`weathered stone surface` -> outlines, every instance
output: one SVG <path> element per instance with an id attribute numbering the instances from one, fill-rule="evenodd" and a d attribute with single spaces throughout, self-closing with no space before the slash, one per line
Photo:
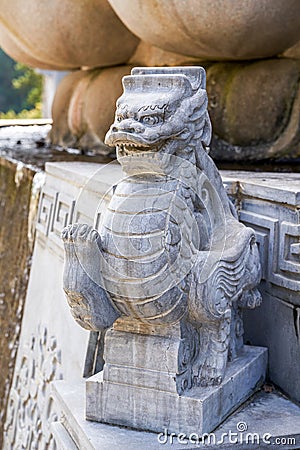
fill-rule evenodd
<path id="1" fill-rule="evenodd" d="M 9 450 L 19 446 L 25 448 L 50 448 L 54 446 L 54 439 L 49 426 L 49 422 L 58 419 L 58 415 L 53 406 L 53 402 L 49 395 L 50 384 L 53 380 L 62 378 L 61 367 L 61 350 L 55 336 L 50 334 L 47 326 L 42 326 L 36 327 L 31 322 L 31 336 L 27 341 L 21 338 L 21 345 L 18 350 L 18 360 L 15 369 L 15 373 L 9 396 L 9 400 L 6 421 L 4 428 L 4 449 Z"/>
<path id="2" fill-rule="evenodd" d="M 43 252 L 36 250 L 31 267 L 31 260 L 35 234 L 35 221 L 38 211 L 38 200 L 44 177 L 43 171 L 46 159 L 76 158 L 81 157 L 63 152 L 58 152 L 40 146 L 44 141 L 50 126 L 17 126 L 5 127 L 1 126 L 0 131 L 0 327 L 1 360 L 0 381 L 0 447 L 2 448 L 2 434 L 6 416 L 6 407 L 8 406 L 6 429 L 6 448 L 16 444 L 16 439 L 24 439 L 24 448 L 31 432 L 33 446 L 35 438 L 41 439 L 41 431 L 45 440 L 49 439 L 47 418 L 53 419 L 53 412 L 51 404 L 48 400 L 45 387 L 55 377 L 61 376 L 61 356 L 60 351 L 68 342 L 61 344 L 61 334 L 57 340 L 50 326 L 44 327 L 43 310 L 59 310 L 54 305 L 52 295 L 59 300 L 59 295 L 64 295 L 59 286 L 55 294 L 54 287 L 57 274 L 53 268 L 57 266 L 60 275 L 62 268 L 62 258 L 54 257 L 56 250 L 53 245 L 45 258 Z M 85 354 L 85 340 L 79 327 L 80 340 L 76 348 L 83 345 L 78 364 L 75 356 L 70 355 L 70 370 L 77 378 L 81 378 L 81 368 Z M 52 222 L 56 203 L 55 193 L 48 212 L 46 206 L 47 202 L 59 184 L 56 178 L 48 192 L 49 196 L 43 197 L 43 206 L 46 217 Z M 36 302 L 40 306 L 42 298 L 45 302 L 39 311 L 35 303 L 26 316 L 26 303 Z M 48 272 L 54 276 L 47 289 L 44 281 L 49 278 Z M 26 298 L 29 273 L 32 268 L 29 284 L 30 293 Z M 24 335 L 20 336 L 22 317 L 26 317 L 23 323 Z M 43 223 L 41 210 L 38 222 L 41 228 Z M 65 321 L 61 327 L 63 336 L 66 329 Z M 65 359 L 62 366 L 64 374 L 67 361 Z M 42 234 L 51 228 L 46 220 L 47 225 Z M 36 326 L 40 319 L 42 327 Z M 45 247 L 45 240 L 42 242 L 41 247 Z M 99 157 L 89 159 L 99 161 Z M 71 321 L 71 329 L 75 325 Z M 19 355 L 16 361 L 17 350 Z M 16 374 L 13 380 L 14 369 Z M 68 339 L 73 337 L 69 334 Z"/>
<path id="3" fill-rule="evenodd" d="M 49 393 L 49 387 L 52 380 L 56 379 L 81 380 L 88 338 L 88 334 L 75 324 L 62 300 L 63 292 L 61 288 L 63 264 L 63 251 L 60 238 L 61 229 L 71 220 L 74 209 L 74 202 L 68 205 L 69 200 L 77 197 L 79 192 L 78 177 L 71 183 L 66 183 L 58 176 L 48 176 L 37 212 L 37 229 L 29 281 L 26 298 L 13 380 L 10 390 L 4 436 L 6 449 L 16 448 L 19 442 L 26 448 L 51 448 L 53 437 L 49 423 L 57 417 Z M 22 289 L 26 290 L 26 266 L 22 265 L 23 249 L 19 239 L 12 241 L 7 238 L 11 235 L 11 221 L 8 229 L 4 228 L 5 248 L 7 252 L 4 262 L 4 276 L 7 275 L 2 284 L 10 289 L 17 288 L 14 295 L 18 295 L 18 284 L 24 282 Z M 13 232 L 21 227 L 27 232 L 27 219 L 18 220 L 16 216 Z M 13 208 L 5 210 L 12 220 L 17 209 L 26 212 L 18 201 Z M 8 265 L 9 257 L 15 266 L 12 281 L 7 286 L 7 281 L 11 279 L 10 266 Z M 15 177 L 22 187 L 26 177 L 21 179 L 21 170 Z M 11 191 L 11 201 L 16 201 L 16 193 Z M 21 261 L 15 261 L 13 250 Z M 27 246 L 27 240 L 23 238 L 22 245 Z M 8 331 L 14 322 L 13 315 L 9 326 Z M 3 349 L 10 343 L 3 343 Z M 12 304 L 16 307 L 11 296 Z"/>
<path id="4" fill-rule="evenodd" d="M 27 1 L 15 0 L 8 2 L 1 0 L 0 5 L 0 43 L 4 50 L 15 59 L 31 66 L 54 70 L 67 70 L 83 66 L 92 67 L 103 67 L 126 62 L 134 51 L 138 42 L 137 38 L 130 33 L 117 17 L 106 0 L 79 1 L 61 0 L 52 1 L 51 5 L 34 0 Z"/>
<path id="5" fill-rule="evenodd" d="M 153 325 L 158 324 L 168 326 L 180 323 L 182 343 L 179 349 L 176 377 L 178 394 L 182 393 L 196 384 L 203 386 L 220 384 L 224 376 L 228 359 L 234 359 L 242 347 L 241 307 L 254 308 L 261 300 L 256 287 L 260 279 L 260 265 L 253 232 L 240 224 L 232 211 L 216 168 L 206 152 L 211 133 L 205 88 L 205 71 L 198 67 L 179 67 L 175 68 L 136 68 L 123 81 L 124 92 L 118 101 L 115 121 L 106 137 L 106 144 L 117 147 L 118 160 L 127 176 L 116 187 L 107 209 L 102 216 L 98 231 L 85 224 L 72 224 L 62 232 L 66 254 L 64 288 L 73 316 L 82 327 L 95 331 L 103 331 L 113 325 L 118 316 L 126 316 Z"/>
<path id="6" fill-rule="evenodd" d="M 6 124 L 0 123 L 0 156 L 6 159 L 12 159 L 29 166 L 44 170 L 47 162 L 56 161 L 73 162 L 77 161 L 95 163 L 106 163 L 111 162 L 113 158 L 109 156 L 93 154 L 84 155 L 81 150 L 77 150 L 73 148 L 61 148 L 49 144 L 48 136 L 51 131 L 51 125 L 37 125 L 29 121 L 12 120 Z"/>
<path id="7" fill-rule="evenodd" d="M 212 121 L 214 134 L 211 145 L 211 154 L 215 159 L 228 161 L 237 160 L 255 160 L 285 156 L 300 156 L 300 90 L 299 83 L 300 61 L 289 59 L 275 59 L 250 63 L 222 63 L 210 65 L 207 69 L 208 85 L 209 111 Z"/>
<path id="8" fill-rule="evenodd" d="M 55 96 L 52 110 L 53 122 L 53 126 L 49 136 L 51 143 L 55 145 L 75 147 L 105 155 L 109 154 L 113 151 L 103 143 L 105 135 L 113 119 L 116 100 L 122 92 L 121 77 L 131 72 L 129 66 L 119 66 L 113 68 L 74 72 L 64 78 L 59 86 Z"/>
<path id="9" fill-rule="evenodd" d="M 249 448 L 257 450 L 272 448 L 281 449 L 298 449 L 300 444 L 300 407 L 287 399 L 278 392 L 261 392 L 253 396 L 251 401 L 234 414 L 219 427 L 215 432 L 216 436 L 215 440 L 208 441 L 206 446 L 212 450 L 225 448 L 229 450 L 233 449 L 242 450 Z M 193 446 L 188 446 L 188 450 L 192 450 Z M 218 445 L 208 445 L 212 443 L 216 442 Z M 231 431 L 231 440 L 229 435 Z"/>
<path id="10" fill-rule="evenodd" d="M 299 343 L 300 323 L 300 306 L 296 306 L 263 290 L 262 290 L 264 301 L 262 305 L 256 313 L 245 313 L 245 340 L 253 345 L 263 345 L 269 348 L 269 375 L 273 382 L 284 390 L 293 399 L 300 401 L 299 364 L 296 363 L 300 360 L 300 347 Z M 263 322 L 260 317 L 264 318 Z"/>
<path id="11" fill-rule="evenodd" d="M 110 4 L 127 27 L 135 34 L 145 41 L 169 51 L 203 58 L 211 60 L 231 60 L 252 59 L 272 56 L 282 52 L 299 40 L 300 26 L 300 5 L 298 0 L 290 0 L 283 2 L 279 0 L 262 0 L 254 3 L 250 0 L 223 2 L 211 0 L 192 0 L 186 1 L 176 0 L 171 3 L 157 0 L 109 0 Z"/>
<path id="12" fill-rule="evenodd" d="M 87 224 L 73 223 L 62 231 L 66 257 L 63 285 L 73 317 L 86 330 L 105 332 L 103 381 L 87 389 L 87 417 L 100 421 L 142 429 L 158 431 L 168 424 L 172 432 L 191 432 L 196 427 L 202 432 L 209 432 L 249 396 L 264 379 L 267 359 L 266 349 L 247 349 L 243 347 L 242 308 L 254 308 L 260 304 L 261 297 L 256 287 L 261 275 L 259 257 L 253 231 L 239 223 L 226 194 L 217 168 L 207 154 L 211 131 L 205 87 L 205 70 L 200 67 L 132 68 L 131 75 L 123 78 L 124 94 L 118 99 L 115 120 L 106 136 L 105 143 L 116 147 L 118 159 L 126 176 L 114 188 L 109 204 L 102 214 L 97 229 Z"/>
<path id="13" fill-rule="evenodd" d="M 1 361 L 0 372 L 0 445 L 2 449 L 2 435 L 6 414 L 9 391 L 12 380 L 19 338 L 31 260 L 33 237 L 31 229 L 35 211 L 37 198 L 32 197 L 32 184 L 35 171 L 0 157 L 0 327 L 1 331 L 0 336 Z"/>
<path id="14" fill-rule="evenodd" d="M 273 373 L 278 375 L 280 369 L 280 387 L 293 396 L 293 392 L 298 392 L 300 377 L 298 359 L 298 347 L 292 311 L 299 306 L 299 257 L 294 253 L 297 248 L 291 246 L 299 241 L 300 174 L 289 174 L 246 172 L 223 172 L 222 176 L 225 183 L 227 192 L 235 201 L 241 220 L 255 229 L 261 255 L 264 283 L 262 294 L 267 304 L 258 309 L 255 318 L 261 325 L 256 324 L 252 315 L 247 314 L 245 327 L 248 341 L 253 339 L 254 329 L 263 337 L 263 327 L 270 331 L 272 339 L 267 341 L 272 360 L 271 368 L 269 375 L 273 381 Z M 43 259 L 40 254 L 47 254 L 51 277 L 41 279 L 40 274 L 44 263 L 35 265 L 37 272 L 34 282 L 40 288 L 41 282 L 47 281 L 45 302 L 54 314 L 63 308 L 64 329 L 62 334 L 55 332 L 59 348 L 64 340 L 59 336 L 69 336 L 68 342 L 63 343 L 62 362 L 64 361 L 65 348 L 69 348 L 67 360 L 78 361 L 70 370 L 74 376 L 75 387 L 68 382 L 57 382 L 65 387 L 57 394 L 62 400 L 57 411 L 59 418 L 61 410 L 65 411 L 63 424 L 75 440 L 78 448 L 96 449 L 125 448 L 162 448 L 157 442 L 157 434 L 145 433 L 88 421 L 84 420 L 84 383 L 78 381 L 81 377 L 82 361 L 85 351 L 85 335 L 81 334 L 75 346 L 70 345 L 74 340 L 71 336 L 72 320 L 65 306 L 64 294 L 58 285 L 62 269 L 62 243 L 59 237 L 64 223 L 73 214 L 76 220 L 92 224 L 94 215 L 101 210 L 97 207 L 100 197 L 109 196 L 110 188 L 118 183 L 122 177 L 121 166 L 115 163 L 106 166 L 90 163 L 74 162 L 51 163 L 47 167 L 47 179 L 41 206 L 38 227 L 40 231 L 41 245 L 39 252 L 39 264 Z M 299 448 L 300 440 L 298 425 L 299 415 L 294 404 L 281 397 L 274 399 L 273 394 L 262 394 L 269 401 L 258 400 L 250 403 L 250 410 L 247 417 L 234 415 L 225 422 L 226 428 L 221 428 L 222 432 L 230 430 L 237 432 L 237 422 L 244 421 L 248 424 L 248 432 L 271 433 L 275 443 L 275 437 L 294 436 L 298 442 L 289 448 Z M 74 210 L 74 203 L 82 186 L 86 186 L 86 193 L 78 204 L 78 209 Z M 28 316 L 35 319 L 45 307 L 44 301 L 39 310 L 32 308 Z M 164 448 L 195 448 L 191 446 L 179 444 L 175 440 L 173 445 L 165 444 Z M 274 313 L 272 297 L 279 297 L 283 308 L 274 305 L 278 314 Z M 244 449 L 246 444 L 232 444 L 232 448 Z M 282 325 L 287 334 L 287 338 L 280 332 Z M 263 448 L 261 443 L 252 447 L 258 450 Z M 281 315 L 290 322 L 281 323 Z M 44 298 L 37 289 L 39 301 Z M 52 327 L 48 331 L 52 336 L 54 332 Z M 55 211 L 60 211 L 55 220 Z M 284 368 L 281 361 L 287 362 Z M 94 176 L 99 171 L 97 180 Z M 69 353 L 73 348 L 75 353 Z M 282 444 L 282 449 L 288 447 Z M 217 439 L 221 438 L 220 431 Z"/>
<path id="15" fill-rule="evenodd" d="M 51 144 L 63 147 L 75 147 L 76 143 L 76 137 L 71 132 L 68 119 L 70 112 L 70 101 L 80 81 L 87 76 L 87 71 L 79 70 L 71 73 L 63 78 L 56 91 L 52 105 L 52 113 L 53 125 L 49 133 L 49 140 Z M 81 117 L 80 112 L 78 117 Z"/>
<path id="16" fill-rule="evenodd" d="M 71 384 L 60 380 L 52 384 L 52 394 L 54 403 L 62 412 L 62 420 L 53 423 L 52 428 L 56 428 L 56 443 L 61 450 L 79 449 L 94 450 L 109 450 L 113 449 L 120 450 L 127 448 L 134 450 L 145 448 L 152 450 L 158 450 L 162 448 L 170 450 L 195 449 L 209 449 L 216 450 L 220 449 L 244 450 L 248 447 L 255 450 L 272 448 L 281 449 L 298 450 L 300 443 L 300 408 L 277 392 L 270 393 L 260 392 L 254 395 L 251 400 L 233 414 L 218 428 L 211 434 L 202 436 L 197 428 L 191 435 L 166 435 L 166 430 L 160 430 L 160 434 L 133 430 L 126 428 L 88 421 L 84 420 L 84 388 L 82 384 Z"/>
<path id="17" fill-rule="evenodd" d="M 247 398 L 260 387 L 264 379 L 267 362 L 267 349 L 246 346 L 236 359 L 229 364 L 221 388 L 217 386 L 204 389 L 200 386 L 193 387 L 186 395 L 178 396 L 176 386 L 176 375 L 178 364 L 178 351 L 180 344 L 180 332 L 177 337 L 150 335 L 141 335 L 134 333 L 122 332 L 114 330 L 107 332 L 104 356 L 105 362 L 104 371 L 88 379 L 86 383 L 86 419 L 107 423 L 132 427 L 138 429 L 159 432 L 167 428 L 170 433 L 184 433 L 188 435 L 196 430 L 200 434 L 211 431 L 218 425 Z"/>
<path id="18" fill-rule="evenodd" d="M 299 81 L 300 61 L 283 58 L 249 63 L 206 63 L 207 73 L 208 108 L 213 126 L 213 137 L 210 145 L 212 157 L 219 161 L 234 161 L 259 160 L 268 158 L 295 157 L 300 155 L 300 94 Z M 53 127 L 50 135 L 52 144 L 82 148 L 86 151 L 90 150 L 105 155 L 111 151 L 103 144 L 104 136 L 113 117 L 113 112 L 116 99 L 121 93 L 121 77 L 129 73 L 130 67 L 125 66 L 102 70 L 74 72 L 64 79 L 57 90 L 53 107 Z M 132 63 L 149 65 L 200 64 L 194 59 L 169 53 L 142 42 L 131 59 Z"/>
<path id="19" fill-rule="evenodd" d="M 64 420 L 53 423 L 52 428 L 59 427 L 55 433 L 56 439 L 56 443 L 61 444 L 69 437 L 68 446 L 70 442 L 74 445 L 76 450 L 82 449 L 89 450 L 105 450 L 130 448 L 130 450 L 140 450 L 145 447 L 148 450 L 157 450 L 162 447 L 157 440 L 157 435 L 153 433 L 145 432 L 98 423 L 85 420 L 84 405 L 85 391 L 83 383 L 75 383 L 71 384 L 63 381 L 58 381 L 52 384 L 52 395 L 54 402 L 63 413 Z M 175 447 L 167 444 L 163 448 L 171 450 Z M 69 447 L 59 446 L 59 450 L 69 450 Z M 179 448 L 175 446 L 176 450 Z"/>
<path id="20" fill-rule="evenodd" d="M 252 345 L 267 345 L 270 354 L 269 377 L 296 401 L 300 401 L 300 368 L 298 363 L 299 357 L 299 313 L 300 301 L 299 297 L 300 285 L 299 246 L 300 226 L 299 217 L 300 195 L 300 176 L 296 174 L 281 174 L 238 172 L 233 173 L 227 173 L 223 179 L 227 185 L 229 194 L 235 200 L 240 219 L 247 225 L 255 229 L 262 263 L 262 282 L 260 288 L 263 298 L 263 305 L 253 314 L 245 313 L 246 340 L 250 341 Z"/>

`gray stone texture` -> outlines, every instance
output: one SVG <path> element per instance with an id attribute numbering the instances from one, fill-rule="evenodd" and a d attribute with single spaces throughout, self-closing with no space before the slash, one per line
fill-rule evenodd
<path id="1" fill-rule="evenodd" d="M 107 207 L 101 215 L 98 230 L 86 224 L 76 223 L 67 226 L 62 233 L 65 250 L 64 289 L 71 312 L 77 323 L 87 330 L 105 332 L 103 382 L 87 395 L 87 417 L 104 422 L 157 431 L 168 424 L 172 432 L 191 432 L 196 426 L 203 432 L 209 432 L 250 395 L 263 382 L 266 368 L 266 350 L 243 348 L 242 308 L 254 308 L 260 304 L 261 297 L 257 288 L 261 275 L 259 256 L 253 230 L 240 223 L 225 192 L 219 172 L 208 154 L 211 132 L 205 87 L 205 70 L 201 67 L 144 68 L 133 68 L 130 75 L 123 78 L 124 92 L 117 102 L 115 119 L 106 136 L 105 144 L 116 147 L 118 158 L 125 176 L 115 187 Z M 96 398 L 99 402 L 94 414 L 90 412 Z M 124 317 L 123 327 L 120 331 L 120 323 Z"/>
<path id="2" fill-rule="evenodd" d="M 165 430 L 160 430 L 161 434 L 141 431 L 84 420 L 84 383 L 70 384 L 63 381 L 59 381 L 52 384 L 52 397 L 56 406 L 62 413 L 61 420 L 52 423 L 51 427 L 54 431 L 57 446 L 59 450 L 83 449 L 88 450 L 122 450 L 126 448 L 137 450 L 144 448 L 151 450 L 167 449 L 181 450 L 185 448 L 191 450 L 196 448 L 242 450 L 249 448 L 256 450 L 271 448 L 281 449 L 298 450 L 300 445 L 300 408 L 277 392 L 270 393 L 260 392 L 254 395 L 245 405 L 232 415 L 206 439 L 205 444 L 195 444 L 195 439 L 202 437 L 198 429 L 193 431 L 193 435 L 184 437 L 171 435 L 166 436 Z M 231 442 L 228 436 L 232 433 Z"/>
<path id="3" fill-rule="evenodd" d="M 300 352 L 299 339 L 300 323 L 299 319 L 300 315 L 300 308 L 286 301 L 268 293 L 262 288 L 263 302 L 260 308 L 256 311 L 246 312 L 244 316 L 245 332 L 245 340 L 253 345 L 263 345 L 269 348 L 269 376 L 274 383 L 279 386 L 293 399 L 300 401 L 300 384 L 299 380 L 300 376 L 299 371 Z"/>
<path id="4" fill-rule="evenodd" d="M 88 379 L 86 383 L 86 416 L 89 420 L 132 427 L 137 429 L 160 432 L 166 427 L 170 433 L 182 433 L 189 434 L 196 431 L 200 434 L 211 431 L 260 387 L 264 379 L 267 362 L 267 350 L 263 348 L 245 346 L 234 361 L 228 364 L 225 376 L 221 386 L 204 388 L 198 385 L 178 397 L 176 386 L 177 361 L 180 338 L 173 338 L 154 335 L 150 336 L 118 331 L 107 332 L 104 356 L 105 363 L 103 372 Z"/>
<path id="5" fill-rule="evenodd" d="M 38 220 L 38 237 L 30 279 L 30 292 L 26 300 L 31 304 L 24 325 L 24 343 L 28 342 L 33 332 L 32 321 L 36 323 L 38 315 L 44 324 L 48 324 L 48 332 L 50 337 L 55 335 L 57 344 L 62 356 L 61 371 L 67 379 L 56 403 L 58 416 L 64 411 L 64 426 L 72 435 L 78 448 L 96 449 L 127 448 L 190 448 L 186 445 L 157 445 L 157 434 L 145 433 L 84 420 L 84 381 L 77 385 L 81 379 L 88 334 L 74 323 L 65 304 L 64 294 L 59 285 L 63 268 L 63 250 L 60 235 L 64 225 L 73 219 L 92 224 L 99 198 L 122 178 L 120 165 L 113 163 L 108 166 L 78 162 L 48 163 L 46 182 L 41 199 Z M 233 172 L 221 172 L 227 192 L 234 200 L 241 219 L 255 229 L 262 262 L 264 280 L 262 284 L 263 305 L 254 312 L 246 314 L 245 321 L 246 340 L 253 344 L 268 346 L 270 365 L 269 377 L 295 399 L 299 400 L 299 343 L 295 325 L 299 307 L 299 258 L 296 253 L 299 236 L 300 177 L 296 174 Z M 297 443 L 289 448 L 300 448 L 299 409 L 285 398 L 272 394 L 264 394 L 249 404 L 248 415 L 229 418 L 230 428 L 235 431 L 238 421 L 246 421 L 250 432 L 270 432 L 274 437 L 293 436 Z M 26 144 L 26 152 L 15 148 L 13 155 L 23 156 L 25 162 L 30 162 L 29 148 L 34 152 L 33 161 L 43 166 L 46 153 L 35 147 L 34 141 L 29 142 L 16 131 L 5 144 L 6 148 L 20 137 Z M 74 204 L 82 187 L 86 185 L 86 192 L 75 211 Z M 42 409 L 45 422 L 51 424 L 51 420 Z M 61 429 L 58 425 L 52 433 L 55 437 Z M 245 445 L 234 444 L 232 448 L 244 449 Z M 29 351 L 26 346 L 26 355 L 40 355 Z M 23 343 L 20 347 L 20 355 L 24 355 Z M 95 179 L 95 173 L 100 167 L 99 177 Z M 36 423 L 32 422 L 31 430 L 36 430 Z M 23 394 L 28 390 L 20 384 Z M 47 273 L 48 277 L 41 277 L 41 273 Z M 68 443 L 70 438 L 63 433 Z M 70 159 L 78 156 L 66 155 Z M 37 363 L 40 358 L 33 356 Z M 282 444 L 282 449 L 289 447 Z M 255 340 L 256 333 L 260 338 Z M 252 447 L 259 449 L 263 446 Z M 228 443 L 225 448 L 230 448 Z"/>
<path id="6" fill-rule="evenodd" d="M 260 288 L 263 298 L 263 302 L 256 312 L 245 312 L 245 340 L 254 345 L 266 346 L 269 350 L 269 378 L 295 400 L 300 401 L 300 367 L 298 363 L 299 359 L 299 293 L 300 289 L 299 266 L 299 234 L 300 177 L 296 174 L 279 174 L 263 173 L 257 174 L 245 172 L 227 173 L 223 178 L 227 187 L 227 192 L 234 199 L 241 221 L 255 229 L 263 268 L 262 281 Z"/>
<path id="7" fill-rule="evenodd" d="M 80 379 L 82 375 L 88 334 L 75 324 L 66 309 L 67 315 L 63 311 L 64 300 L 60 282 L 63 266 L 62 250 L 59 237 L 61 229 L 72 214 L 74 199 L 78 196 L 80 182 L 84 184 L 84 179 L 77 174 L 73 180 L 63 181 L 61 177 L 67 179 L 67 172 L 62 175 L 61 169 L 53 176 L 49 175 L 38 205 L 39 196 L 44 180 L 44 174 L 38 168 L 34 169 L 33 165 L 44 168 L 45 154 L 44 149 L 38 149 L 35 142 L 44 139 L 47 131 L 44 127 L 22 127 L 0 128 L 0 150 L 2 155 L 0 166 L 0 208 L 1 212 L 0 235 L 1 254 L 6 256 L 0 259 L 1 311 L 0 317 L 1 329 L 1 355 L 2 359 L 0 388 L 1 392 L 1 449 L 2 447 L 2 427 L 4 427 L 4 449 L 16 448 L 18 442 L 26 448 L 46 448 L 42 445 L 50 445 L 53 440 L 48 421 L 53 420 L 55 413 L 48 395 L 48 388 L 53 378 Z M 18 139 L 22 141 L 23 147 L 15 144 Z M 50 155 L 54 159 L 56 152 Z M 36 220 L 38 231 L 35 231 Z M 17 163 L 14 159 L 22 159 Z"/>

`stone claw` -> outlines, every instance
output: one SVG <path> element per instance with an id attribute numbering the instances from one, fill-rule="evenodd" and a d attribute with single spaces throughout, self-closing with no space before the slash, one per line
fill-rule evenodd
<path id="1" fill-rule="evenodd" d="M 223 376 L 219 374 L 222 372 L 222 374 L 225 369 L 225 368 L 212 367 L 204 365 L 201 369 L 201 371 L 200 386 L 204 387 L 209 386 L 216 386 L 221 384 L 223 380 Z"/>
<path id="2" fill-rule="evenodd" d="M 103 286 L 103 281 L 101 273 L 101 238 L 98 232 L 91 225 L 74 223 L 68 226 L 62 231 L 61 237 L 64 242 L 65 256 L 65 261 L 64 280 L 63 285 L 72 314 L 79 325 L 86 329 L 93 331 L 101 331 L 111 326 L 115 320 L 119 317 L 119 313 L 114 308 L 106 291 Z"/>
<path id="3" fill-rule="evenodd" d="M 96 242 L 100 237 L 98 231 L 91 226 L 86 224 L 80 224 L 77 223 L 69 225 L 63 229 L 61 236 L 63 241 L 66 243 L 71 242 Z"/>

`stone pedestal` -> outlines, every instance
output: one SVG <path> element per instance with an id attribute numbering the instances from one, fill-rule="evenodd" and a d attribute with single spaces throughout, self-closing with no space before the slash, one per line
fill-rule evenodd
<path id="1" fill-rule="evenodd" d="M 150 450 L 193 450 L 197 449 L 222 450 L 268 449 L 273 448 L 285 450 L 290 449 L 299 450 L 300 438 L 300 408 L 277 392 L 270 393 L 262 392 L 256 393 L 247 404 L 243 406 L 212 433 L 203 437 L 198 433 L 187 437 L 153 433 L 88 421 L 84 419 L 84 387 L 82 383 L 72 384 L 62 381 L 57 381 L 52 384 L 52 397 L 55 404 L 62 413 L 62 419 L 51 424 L 57 448 L 61 450 L 112 450 L 122 450 L 126 449 L 135 450 L 145 449 Z M 247 432 L 242 432 L 242 427 L 246 427 Z"/>
<path id="2" fill-rule="evenodd" d="M 263 348 L 246 346 L 235 360 L 229 363 L 222 386 L 202 387 L 195 386 L 182 396 L 178 395 L 176 388 L 176 374 L 178 370 L 178 352 L 180 341 L 180 331 L 178 327 L 156 329 L 144 331 L 142 326 L 124 332 L 127 324 L 118 323 L 106 335 L 104 356 L 105 364 L 103 372 L 95 375 L 86 381 L 86 419 L 162 433 L 166 428 L 169 433 L 206 433 L 211 431 L 260 387 L 264 380 L 267 362 L 267 350 Z"/>

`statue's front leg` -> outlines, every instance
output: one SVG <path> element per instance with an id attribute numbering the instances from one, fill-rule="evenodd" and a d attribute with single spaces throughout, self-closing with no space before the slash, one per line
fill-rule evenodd
<path id="1" fill-rule="evenodd" d="M 101 274 L 101 239 L 99 233 L 90 226 L 83 224 L 73 224 L 64 229 L 62 233 L 62 238 L 64 242 L 65 254 L 65 264 L 63 285 L 72 314 L 79 325 L 86 329 L 93 331 L 102 331 L 111 326 L 120 315 L 113 305 L 108 293 L 104 290 Z"/>

